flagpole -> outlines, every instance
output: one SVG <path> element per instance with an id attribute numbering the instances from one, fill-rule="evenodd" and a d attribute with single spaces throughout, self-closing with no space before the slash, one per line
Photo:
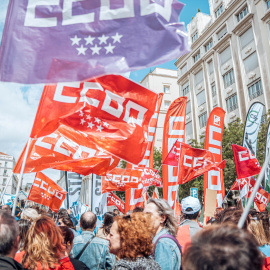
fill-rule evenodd
<path id="1" fill-rule="evenodd" d="M 71 208 L 69 206 L 69 189 L 68 182 L 67 171 L 64 172 L 65 177 L 65 181 L 67 194 L 67 209 Z"/>
<path id="2" fill-rule="evenodd" d="M 254 188 L 246 206 L 240 219 L 238 223 L 238 228 L 242 228 L 248 215 L 250 209 L 257 192 L 264 177 L 264 174 L 267 166 L 270 160 L 270 153 L 265 160 L 264 164 L 262 168 L 258 178 L 255 184 Z"/>
<path id="3" fill-rule="evenodd" d="M 228 192 L 223 200 L 221 206 L 227 198 L 231 191 L 230 189 L 229 192 Z"/>
<path id="4" fill-rule="evenodd" d="M 12 172 L 7 182 L 3 191 L 1 195 L 0 203 L 2 204 L 2 200 L 7 188 L 7 186 L 8 186 L 10 181 L 14 175 L 14 173 Z"/>
<path id="5" fill-rule="evenodd" d="M 22 182 L 23 174 L 26 162 L 27 157 L 28 155 L 29 149 L 31 142 L 31 138 L 29 138 L 27 144 L 25 152 L 23 159 L 23 160 L 20 173 L 17 187 L 16 192 L 16 194 L 14 202 L 12 211 L 12 215 L 15 216 L 16 207 L 18 199 L 18 196 Z"/>

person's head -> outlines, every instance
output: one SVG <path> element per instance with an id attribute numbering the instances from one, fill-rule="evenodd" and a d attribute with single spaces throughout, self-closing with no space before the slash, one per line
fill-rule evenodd
<path id="1" fill-rule="evenodd" d="M 189 196 L 187 197 L 182 199 L 181 204 L 181 208 L 182 214 L 184 219 L 195 220 L 197 221 L 198 217 L 200 217 L 201 209 L 201 205 L 199 199 L 191 196 Z"/>
<path id="2" fill-rule="evenodd" d="M 227 269 L 234 270 L 261 270 L 262 268 L 263 259 L 257 247 L 255 239 L 252 236 L 248 231 L 238 228 L 234 225 L 226 224 L 228 225 L 214 225 L 206 228 L 197 233 L 193 238 L 191 243 L 185 251 L 183 255 L 182 266 L 182 270 L 223 270 Z"/>
<path id="3" fill-rule="evenodd" d="M 266 244 L 270 244 L 266 234 L 265 233 L 261 220 L 257 220 L 251 219 L 248 225 L 248 230 L 252 233 L 254 237 L 257 241 L 258 242 L 258 246 L 262 246 Z"/>
<path id="4" fill-rule="evenodd" d="M 106 239 L 109 240 L 109 252 L 115 255 L 120 258 L 134 259 L 138 257 L 147 257 L 151 254 L 153 246 L 152 241 L 155 234 L 155 230 L 152 225 L 151 215 L 147 213 L 136 212 L 129 215 L 123 216 L 116 216 L 113 224 L 109 234 Z"/>
<path id="5" fill-rule="evenodd" d="M 96 227 L 96 223 L 97 219 L 96 215 L 90 211 L 87 211 L 81 216 L 80 221 L 80 226 L 83 231 L 89 230 L 90 231 L 94 231 L 95 227 Z"/>
<path id="6" fill-rule="evenodd" d="M 144 212 L 153 214 L 152 215 L 152 222 L 153 226 L 156 231 L 156 234 L 164 228 L 167 228 L 172 235 L 176 236 L 177 231 L 178 227 L 176 218 L 174 217 L 172 208 L 169 206 L 168 202 L 163 199 L 151 199 L 153 198 L 149 199 L 144 209 Z"/>
<path id="7" fill-rule="evenodd" d="M 63 216 L 59 218 L 58 221 L 58 225 L 61 226 L 66 226 L 70 228 L 75 229 L 75 227 L 72 222 L 72 221 L 69 216 Z"/>
<path id="8" fill-rule="evenodd" d="M 60 229 L 63 237 L 64 239 L 64 243 L 66 247 L 66 250 L 68 254 L 69 255 L 72 249 L 73 245 L 74 235 L 73 233 L 68 227 L 64 226 L 59 226 Z"/>
<path id="9" fill-rule="evenodd" d="M 237 225 L 241 217 L 243 212 L 241 209 L 234 207 L 232 207 L 224 210 L 217 214 L 216 220 L 216 224 L 233 224 Z M 250 220 L 248 216 L 243 226 L 244 229 L 247 229 L 248 224 Z"/>
<path id="10" fill-rule="evenodd" d="M 7 211 L 0 210 L 0 255 L 3 256 L 7 256 L 13 258 L 14 258 L 19 246 L 19 227 L 14 217 L 10 215 Z"/>
<path id="11" fill-rule="evenodd" d="M 103 232 L 105 235 L 109 234 L 111 226 L 112 226 L 114 219 L 114 218 L 116 215 L 112 212 L 106 212 L 103 217 L 103 224 L 102 229 L 103 227 Z"/>
<path id="12" fill-rule="evenodd" d="M 12 211 L 10 206 L 8 205 L 3 205 L 1 209 L 4 211 L 8 212 L 10 215 Z"/>
<path id="13" fill-rule="evenodd" d="M 133 213 L 139 212 L 143 212 L 144 210 L 144 208 L 140 207 L 138 207 L 138 206 L 134 208 Z"/>
<path id="14" fill-rule="evenodd" d="M 37 262 L 41 263 L 43 269 L 53 268 L 58 261 L 59 255 L 65 251 L 64 240 L 60 230 L 56 225 L 52 219 L 46 216 L 42 216 L 35 220 L 28 231 L 26 239 L 23 247 L 24 253 L 21 264 L 26 268 L 31 270 L 37 268 Z"/>
<path id="15" fill-rule="evenodd" d="M 113 212 L 115 215 L 120 215 L 120 211 L 118 209 L 114 209 Z"/>
<path id="16" fill-rule="evenodd" d="M 20 244 L 19 248 L 21 249 L 22 248 L 28 231 L 31 225 L 31 222 L 29 220 L 21 219 L 18 222 L 19 228 Z"/>
<path id="17" fill-rule="evenodd" d="M 40 217 L 40 216 L 37 211 L 36 209 L 30 208 L 26 208 L 22 211 L 21 218 L 24 219 L 29 220 L 31 223 L 36 220 L 36 219 Z"/>

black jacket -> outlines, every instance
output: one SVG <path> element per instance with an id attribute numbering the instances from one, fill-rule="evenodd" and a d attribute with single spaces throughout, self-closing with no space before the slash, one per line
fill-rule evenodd
<path id="1" fill-rule="evenodd" d="M 24 270 L 26 269 L 22 267 L 22 265 L 13 259 L 9 257 L 5 256 L 0 256 L 0 269 L 3 270 L 13 270 L 15 269 L 20 270 Z"/>
<path id="2" fill-rule="evenodd" d="M 89 270 L 89 269 L 84 263 L 79 260 L 75 259 L 71 257 L 69 257 L 72 264 L 75 270 Z"/>

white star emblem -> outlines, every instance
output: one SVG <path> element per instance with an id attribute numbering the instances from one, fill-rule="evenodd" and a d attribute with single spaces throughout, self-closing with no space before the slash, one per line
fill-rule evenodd
<path id="1" fill-rule="evenodd" d="M 79 116 L 83 116 L 84 114 L 81 110 Z"/>
<path id="2" fill-rule="evenodd" d="M 85 55 L 85 51 L 88 49 L 85 47 L 84 48 L 82 44 L 81 47 L 75 49 L 79 50 L 78 51 L 78 55 L 82 54 Z"/>
<path id="3" fill-rule="evenodd" d="M 119 35 L 117 32 L 115 36 L 112 36 L 113 40 L 114 40 L 113 43 L 119 42 L 120 43 L 121 43 L 120 39 L 124 36 L 123 35 Z"/>
<path id="4" fill-rule="evenodd" d="M 106 54 L 111 53 L 113 54 L 113 50 L 115 47 L 116 46 L 112 46 L 110 43 L 109 45 L 104 47 L 106 50 Z"/>
<path id="5" fill-rule="evenodd" d="M 99 44 L 101 45 L 103 43 L 107 44 L 107 39 L 110 37 L 108 37 L 103 34 L 101 37 L 98 37 L 99 41 L 100 40 Z"/>
<path id="6" fill-rule="evenodd" d="M 100 125 L 98 126 L 97 127 L 97 131 L 100 131 L 101 133 L 102 129 L 105 129 Z"/>
<path id="7" fill-rule="evenodd" d="M 93 45 L 93 42 L 95 38 L 90 36 L 90 35 L 86 38 L 83 39 L 86 41 L 86 44 L 84 45 L 88 45 L 89 44 Z"/>
<path id="8" fill-rule="evenodd" d="M 74 37 L 75 38 L 70 38 L 70 39 L 72 42 L 72 47 L 74 44 L 79 45 L 79 43 L 81 39 L 82 38 L 78 38 L 76 34 Z"/>
<path id="9" fill-rule="evenodd" d="M 90 115 L 86 115 L 87 120 L 90 120 L 91 118 L 91 116 Z"/>
<path id="10" fill-rule="evenodd" d="M 79 124 L 83 125 L 86 121 L 83 119 L 81 119 L 81 123 Z"/>
<path id="11" fill-rule="evenodd" d="M 110 125 L 106 122 L 103 122 L 103 124 L 106 128 L 107 127 Z"/>
<path id="12" fill-rule="evenodd" d="M 88 122 L 88 127 L 92 129 L 94 125 L 92 122 Z"/>
<path id="13" fill-rule="evenodd" d="M 95 118 L 95 122 L 99 123 L 100 121 L 100 119 L 96 117 Z"/>
<path id="14" fill-rule="evenodd" d="M 99 55 L 99 51 L 101 48 L 102 47 L 98 47 L 96 43 L 95 47 L 91 47 L 90 49 L 92 50 L 92 55 L 97 54 Z"/>

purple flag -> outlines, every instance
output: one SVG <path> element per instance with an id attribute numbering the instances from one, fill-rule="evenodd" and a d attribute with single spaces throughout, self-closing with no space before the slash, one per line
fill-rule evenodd
<path id="1" fill-rule="evenodd" d="M 177 21 L 183 4 L 175 0 L 32 0 L 10 1 L 0 52 L 0 81 L 15 82 L 26 84 L 33 83 L 50 83 L 74 81 L 80 81 L 105 74 L 126 72 L 160 64 L 181 56 L 189 51 L 188 41 L 184 24 Z"/>

